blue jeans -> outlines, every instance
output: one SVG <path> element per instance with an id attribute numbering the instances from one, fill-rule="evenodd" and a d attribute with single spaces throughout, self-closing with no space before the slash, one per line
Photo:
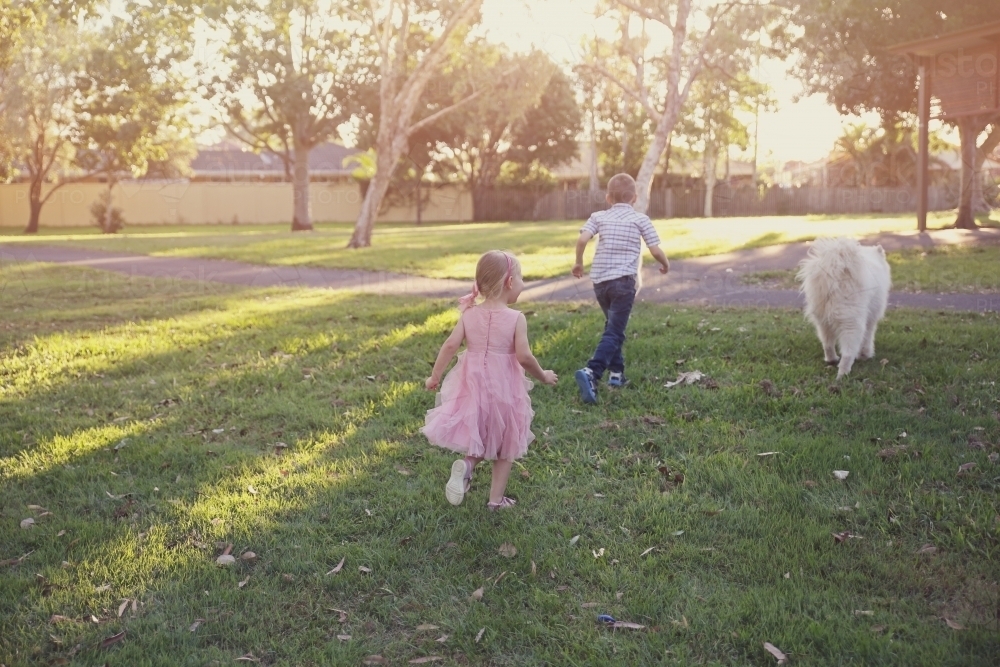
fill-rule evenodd
<path id="1" fill-rule="evenodd" d="M 636 291 L 636 276 L 630 275 L 594 284 L 595 295 L 606 319 L 605 328 L 601 339 L 592 357 L 586 365 L 593 373 L 595 380 L 599 380 L 605 370 L 612 372 L 624 372 L 624 361 L 622 350 L 626 337 L 625 331 L 634 302 Z"/>

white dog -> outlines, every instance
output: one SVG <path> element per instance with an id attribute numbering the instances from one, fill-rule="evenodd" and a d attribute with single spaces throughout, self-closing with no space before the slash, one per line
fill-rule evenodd
<path id="1" fill-rule="evenodd" d="M 838 379 L 848 374 L 856 358 L 871 358 L 875 355 L 874 340 L 877 325 L 885 313 L 891 282 L 890 268 L 881 245 L 873 247 L 860 245 L 857 240 L 846 238 L 818 238 L 812 245 L 797 274 L 806 303 L 805 316 L 813 323 L 824 350 L 825 361 L 830 365 L 838 364 L 837 346 L 840 352 Z"/>

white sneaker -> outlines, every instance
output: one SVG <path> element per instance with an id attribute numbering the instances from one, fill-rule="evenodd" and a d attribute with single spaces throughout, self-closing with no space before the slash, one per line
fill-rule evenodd
<path id="1" fill-rule="evenodd" d="M 466 490 L 465 486 L 467 469 L 467 464 L 464 459 L 460 459 L 453 462 L 451 471 L 451 475 L 445 487 L 445 494 L 448 502 L 455 506 L 460 505 L 463 501 Z"/>

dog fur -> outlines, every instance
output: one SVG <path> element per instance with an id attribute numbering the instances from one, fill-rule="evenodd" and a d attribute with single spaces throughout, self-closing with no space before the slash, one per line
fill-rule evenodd
<path id="1" fill-rule="evenodd" d="M 878 322 L 884 317 L 891 285 L 891 272 L 882 246 L 862 246 L 855 238 L 817 238 L 801 263 L 796 279 L 802 283 L 800 289 L 805 297 L 805 317 L 813 323 L 823 348 L 826 364 L 838 366 L 838 380 L 849 373 L 856 359 L 872 358 L 875 354 L 874 339 Z"/>

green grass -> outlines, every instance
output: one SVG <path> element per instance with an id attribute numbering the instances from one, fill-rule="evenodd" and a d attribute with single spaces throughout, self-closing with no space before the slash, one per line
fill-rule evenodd
<path id="1" fill-rule="evenodd" d="M 907 292 L 960 293 L 986 293 L 1000 291 L 1000 246 L 996 245 L 965 246 L 939 246 L 927 250 L 913 249 L 886 254 L 892 271 L 893 290 Z M 795 270 L 775 270 L 747 274 L 741 278 L 745 284 L 791 289 L 796 289 Z"/>
<path id="2" fill-rule="evenodd" d="M 132 279 L 76 268 L 29 265 L 2 268 L 0 301 L 0 561 L 26 557 L 0 568 L 0 663 L 7 665 L 225 665 L 250 652 L 266 665 L 357 665 L 375 653 L 393 665 L 437 655 L 443 665 L 774 665 L 761 644 L 770 641 L 802 665 L 987 665 L 1000 653 L 997 626 L 1000 467 L 989 460 L 1000 440 L 996 315 L 893 311 L 879 330 L 877 361 L 861 362 L 839 387 L 799 312 L 720 310 L 637 305 L 626 350 L 633 387 L 602 394 L 596 407 L 580 405 L 570 373 L 588 357 L 603 322 L 595 306 L 525 304 L 535 353 L 563 376 L 560 386 L 533 390 L 536 442 L 515 470 L 509 489 L 519 506 L 503 515 L 485 511 L 488 471 L 480 469 L 466 503 L 454 509 L 442 497 L 452 456 L 427 445 L 417 431 L 434 399 L 421 385 L 456 314 L 452 303 L 305 290 L 247 290 L 230 286 Z M 703 370 L 717 386 L 662 387 L 679 370 Z M 236 555 L 253 550 L 257 561 L 219 568 L 214 561 L 228 542 Z M 594 622 L 599 612 L 648 627 L 614 632 Z M 878 451 L 901 444 L 909 448 L 883 462 Z M 105 649 L 100 642 L 124 630 L 124 640 Z M 505 542 L 518 549 L 511 559 L 498 553 Z M 833 479 L 835 469 L 851 471 L 845 482 Z M 831 533 L 858 535 L 837 544 Z"/>
<path id="3" fill-rule="evenodd" d="M 244 261 L 249 263 L 395 271 L 441 278 L 472 279 L 478 257 L 488 249 L 501 248 L 515 252 L 521 260 L 526 280 L 568 275 L 573 262 L 573 248 L 582 222 L 576 221 L 530 223 L 430 224 L 426 225 L 378 224 L 371 249 L 346 250 L 352 227 L 346 224 L 320 224 L 314 233 L 291 233 L 285 225 L 227 227 L 223 226 L 131 227 L 119 235 L 101 235 L 96 228 L 43 229 L 42 237 L 12 235 L 1 237 L 4 243 L 33 242 L 162 256 L 206 257 Z M 740 218 L 676 219 L 654 221 L 665 251 L 671 258 L 692 257 L 816 238 L 825 235 L 861 236 L 887 231 L 913 230 L 916 222 L 911 215 L 897 216 L 785 216 Z M 931 227 L 944 227 L 952 221 L 952 213 L 935 213 L 930 218 Z M 591 243 L 587 262 L 595 249 Z"/>

